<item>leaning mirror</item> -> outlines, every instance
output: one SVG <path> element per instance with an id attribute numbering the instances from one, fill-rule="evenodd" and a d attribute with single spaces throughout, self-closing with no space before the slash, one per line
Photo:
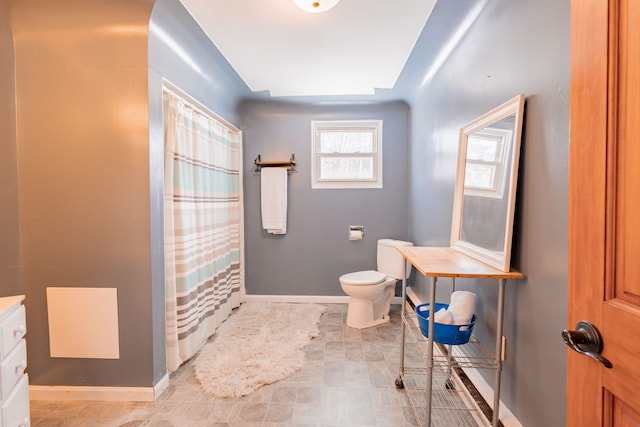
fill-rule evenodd
<path id="1" fill-rule="evenodd" d="M 510 258 L 521 135 L 525 96 L 521 94 L 483 115 L 461 128 L 460 133 L 458 158 L 451 237 L 451 247 L 465 254 L 505 272 L 510 271 Z"/>

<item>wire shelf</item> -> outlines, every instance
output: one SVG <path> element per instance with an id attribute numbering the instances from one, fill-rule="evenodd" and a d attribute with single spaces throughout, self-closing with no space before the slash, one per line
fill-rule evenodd
<path id="1" fill-rule="evenodd" d="M 434 366 L 431 399 L 431 426 L 438 427 L 483 427 L 489 424 L 478 407 L 466 390 L 460 380 L 455 376 L 450 376 L 445 368 Z M 417 424 L 421 426 L 428 425 L 426 418 L 426 408 L 427 402 L 426 385 L 428 372 L 424 369 L 418 369 L 406 368 L 402 376 L 405 389 Z"/>
<path id="2" fill-rule="evenodd" d="M 450 345 L 435 343 L 434 348 L 439 348 L 439 352 L 434 351 L 434 365 L 449 365 L 450 361 L 448 355 L 451 354 L 451 362 L 455 367 L 464 368 L 476 368 L 497 369 L 498 365 L 496 358 L 493 354 L 472 335 L 468 343 L 459 345 Z M 426 361 L 428 341 L 422 334 L 417 324 L 417 317 L 412 310 L 408 310 L 403 319 L 407 331 L 411 331 L 411 335 Z"/>
<path id="3" fill-rule="evenodd" d="M 430 399 L 431 405 L 431 427 L 482 427 L 490 425 L 489 420 L 483 414 L 478 405 L 456 373 L 457 368 L 476 368 L 497 369 L 499 365 L 495 357 L 473 335 L 468 343 L 460 345 L 445 345 L 434 342 L 433 361 L 433 370 L 428 369 L 428 339 L 421 334 L 415 313 L 409 309 L 401 317 L 409 339 L 405 340 L 404 360 L 405 364 L 399 378 L 406 393 L 417 424 L 421 426 L 429 425 L 426 419 L 426 408 Z M 426 393 L 427 376 L 432 374 L 432 392 L 430 398 Z"/>

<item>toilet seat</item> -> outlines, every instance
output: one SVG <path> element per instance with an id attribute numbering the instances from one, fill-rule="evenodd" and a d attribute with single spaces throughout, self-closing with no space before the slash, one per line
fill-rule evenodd
<path id="1" fill-rule="evenodd" d="M 346 285 L 357 286 L 363 286 L 379 284 L 387 279 L 386 275 L 377 271 L 371 270 L 361 271 L 346 274 L 340 277 L 339 282 Z"/>

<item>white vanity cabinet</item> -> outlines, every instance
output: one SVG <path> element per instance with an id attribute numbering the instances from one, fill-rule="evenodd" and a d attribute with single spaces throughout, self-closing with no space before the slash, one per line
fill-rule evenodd
<path id="1" fill-rule="evenodd" d="M 26 342 L 24 338 L 26 334 L 26 326 L 25 307 L 21 304 L 25 296 L 0 297 L 0 396 L 1 400 L 0 413 L 0 427 L 26 427 L 30 425 L 29 393 L 28 382 L 28 377 L 25 371 L 27 365 L 26 350 Z"/>

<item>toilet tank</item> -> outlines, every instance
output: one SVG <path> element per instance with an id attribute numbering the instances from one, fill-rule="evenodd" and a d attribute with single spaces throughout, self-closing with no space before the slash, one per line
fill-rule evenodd
<path id="1" fill-rule="evenodd" d="M 414 243 L 391 239 L 380 239 L 377 244 L 377 271 L 378 271 L 390 277 L 400 280 L 403 278 L 408 278 L 411 270 L 410 265 L 405 271 L 405 264 L 403 256 L 396 250 L 396 247 L 401 246 L 413 246 Z"/>

